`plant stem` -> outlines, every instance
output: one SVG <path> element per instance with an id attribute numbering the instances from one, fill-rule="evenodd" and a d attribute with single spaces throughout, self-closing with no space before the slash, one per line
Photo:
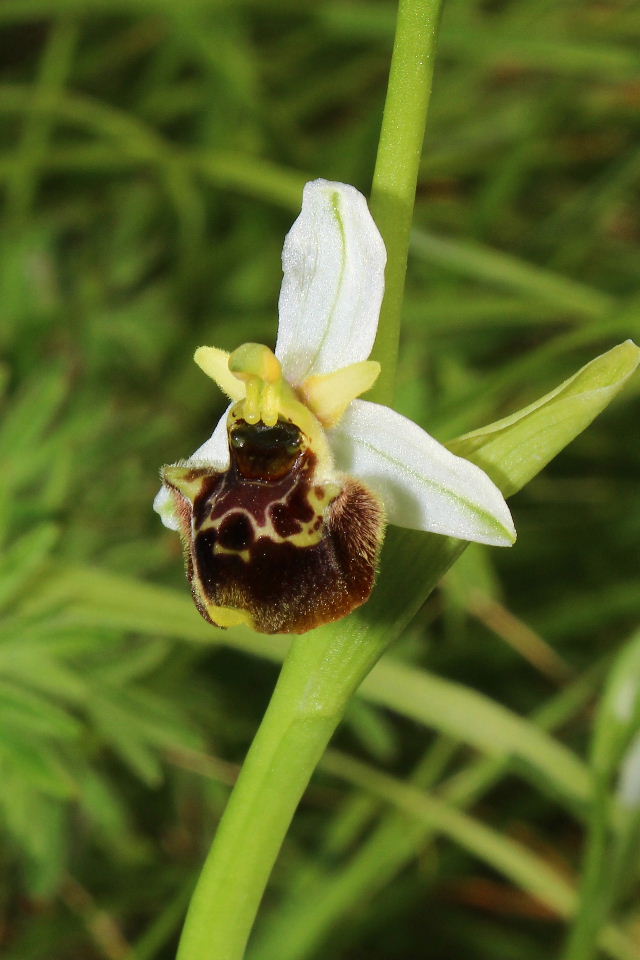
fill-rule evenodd
<path id="1" fill-rule="evenodd" d="M 375 345 L 371 358 L 382 363 L 381 375 L 367 399 L 389 404 L 393 399 L 407 258 L 418 174 L 432 84 L 438 25 L 442 0 L 400 0 L 389 80 L 372 188 L 371 210 L 387 249 L 386 288 Z"/>
<path id="2" fill-rule="evenodd" d="M 347 621 L 294 638 L 271 701 L 248 754 L 192 898 L 179 949 L 178 960 L 241 960 L 263 892 L 292 818 L 312 774 L 354 691 L 390 642 L 401 631 L 464 545 L 458 542 L 405 532 L 402 539 L 389 535 L 379 585 L 370 602 Z M 418 168 L 431 84 L 435 38 L 440 0 L 400 0 L 396 35 L 371 205 L 388 249 L 387 292 L 376 350 L 384 352 L 383 381 L 375 399 L 390 399 L 393 388 L 407 251 Z M 413 582 L 413 597 L 407 597 L 407 584 Z"/>
<path id="3" fill-rule="evenodd" d="M 346 620 L 294 638 L 266 713 L 243 766 L 192 899 L 179 950 L 178 960 L 241 960 L 266 883 L 300 798 L 354 691 L 390 643 L 402 631 L 465 544 L 436 535 L 391 530 L 383 560 L 379 584 L 366 606 Z M 414 580 L 414 591 L 407 597 L 407 583 Z"/>
<path id="4" fill-rule="evenodd" d="M 179 960 L 238 960 L 243 956 L 246 943 L 265 885 L 296 807 L 332 733 L 340 720 L 360 669 L 353 673 L 351 652 L 340 641 L 332 643 L 325 633 L 317 631 L 310 635 L 294 639 L 266 714 L 255 738 L 224 816 L 192 901 L 179 952 Z"/>

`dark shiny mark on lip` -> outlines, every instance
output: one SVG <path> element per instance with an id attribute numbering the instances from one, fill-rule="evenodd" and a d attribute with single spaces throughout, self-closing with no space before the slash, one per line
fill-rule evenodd
<path id="1" fill-rule="evenodd" d="M 236 513 L 225 518 L 219 528 L 217 540 L 220 545 L 227 549 L 241 551 L 250 547 L 254 540 L 254 533 L 252 525 L 246 514 Z"/>
<path id="2" fill-rule="evenodd" d="M 302 434 L 296 425 L 285 421 L 279 421 L 273 426 L 268 426 L 261 422 L 251 425 L 240 419 L 232 428 L 229 435 L 231 457 L 234 464 L 241 475 L 246 479 L 264 481 L 277 480 L 292 470 L 300 456 L 302 444 Z"/>
<path id="3" fill-rule="evenodd" d="M 286 504 L 289 514 L 294 518 L 304 522 L 309 522 L 314 518 L 315 512 L 308 499 L 307 490 L 303 484 L 298 484 L 287 499 Z"/>
<path id="4" fill-rule="evenodd" d="M 194 575 L 200 579 L 205 595 L 203 599 L 213 597 L 219 584 L 219 563 L 213 561 L 215 544 L 217 539 L 217 532 L 213 529 L 209 529 L 198 534 L 195 538 L 193 545 Z M 243 561 L 239 558 L 235 558 L 239 564 Z"/>
<path id="5" fill-rule="evenodd" d="M 299 521 L 292 516 L 287 506 L 282 503 L 276 503 L 270 509 L 270 518 L 277 534 L 284 539 L 301 532 L 302 526 Z"/>

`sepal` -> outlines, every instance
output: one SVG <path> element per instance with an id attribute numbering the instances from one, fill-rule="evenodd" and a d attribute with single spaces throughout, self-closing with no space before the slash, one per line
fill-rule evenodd
<path id="1" fill-rule="evenodd" d="M 366 360 L 374 343 L 384 288 L 385 247 L 362 194 L 352 186 L 320 179 L 307 184 L 304 188 L 302 210 L 285 239 L 282 260 L 284 273 L 279 302 L 279 328 L 275 352 L 282 364 L 284 374 L 289 383 L 298 386 L 309 377 L 330 373 L 346 365 Z"/>
<path id="2" fill-rule="evenodd" d="M 350 406 L 339 425 L 329 433 L 337 467 L 360 478 L 381 497 L 386 507 L 388 522 L 401 526 L 499 546 L 510 546 L 517 538 L 510 513 L 501 492 L 481 469 L 468 461 L 454 455 L 416 424 L 389 408 L 363 400 L 356 400 Z"/>

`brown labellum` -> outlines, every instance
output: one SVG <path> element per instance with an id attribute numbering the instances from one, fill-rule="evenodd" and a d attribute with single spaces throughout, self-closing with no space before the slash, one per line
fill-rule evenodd
<path id="1" fill-rule="evenodd" d="M 379 499 L 357 480 L 344 476 L 328 482 L 316 480 L 317 461 L 296 424 L 281 420 L 273 427 L 238 420 L 231 428 L 229 440 L 231 464 L 226 472 L 186 465 L 165 467 L 161 476 L 172 493 L 180 527 L 189 579 L 196 605 L 204 618 L 219 626 L 243 621 L 263 633 L 301 633 L 344 616 L 368 599 L 373 586 L 384 527 L 383 511 Z"/>

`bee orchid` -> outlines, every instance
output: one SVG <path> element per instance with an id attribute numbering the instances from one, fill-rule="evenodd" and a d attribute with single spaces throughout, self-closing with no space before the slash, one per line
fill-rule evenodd
<path id="1" fill-rule="evenodd" d="M 195 604 L 206 619 L 220 627 L 244 624 L 263 633 L 300 633 L 344 616 L 366 601 L 372 590 L 386 523 L 501 546 L 511 545 L 516 538 L 512 518 L 500 491 L 479 467 L 454 455 L 414 423 L 388 407 L 357 398 L 373 386 L 381 366 L 368 358 L 374 344 L 384 289 L 385 247 L 362 195 L 352 186 L 317 179 L 305 186 L 301 213 L 285 239 L 276 349 L 248 342 L 229 354 L 214 347 L 198 347 L 194 360 L 232 401 L 209 438 L 190 458 L 162 469 L 162 487 L 153 504 L 164 524 L 180 533 Z"/>

